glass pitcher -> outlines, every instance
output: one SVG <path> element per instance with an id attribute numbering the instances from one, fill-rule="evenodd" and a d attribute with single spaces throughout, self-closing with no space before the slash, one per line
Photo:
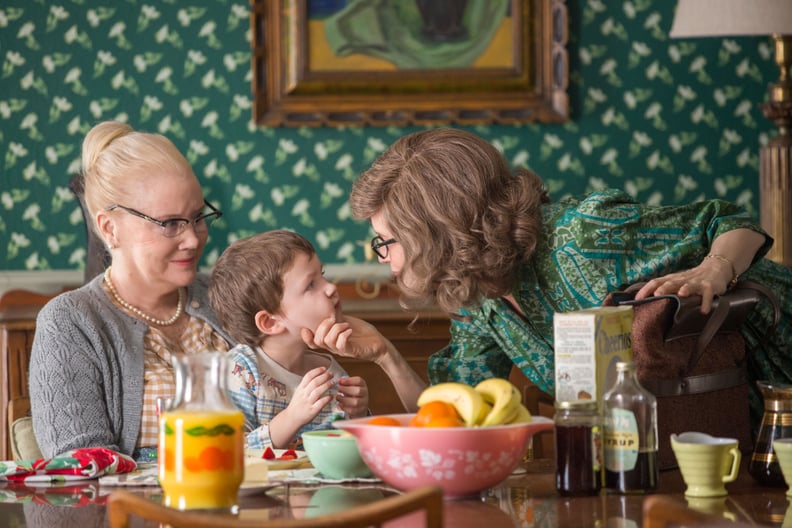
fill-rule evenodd
<path id="1" fill-rule="evenodd" d="M 792 385 L 772 383 L 765 381 L 757 381 L 757 385 L 761 392 L 764 400 L 764 413 L 749 466 L 749 472 L 757 482 L 765 485 L 785 487 L 786 485 L 773 448 L 773 441 L 778 438 L 792 437 Z"/>
<path id="2" fill-rule="evenodd" d="M 182 510 L 221 510 L 235 513 L 238 509 L 238 491 L 244 475 L 243 430 L 244 417 L 227 397 L 226 386 L 228 367 L 226 356 L 218 352 L 200 352 L 172 357 L 176 386 L 175 402 L 159 417 L 158 475 L 165 497 L 165 505 Z"/>

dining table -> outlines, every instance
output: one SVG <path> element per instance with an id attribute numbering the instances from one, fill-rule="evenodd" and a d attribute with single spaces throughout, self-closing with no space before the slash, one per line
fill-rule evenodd
<path id="1" fill-rule="evenodd" d="M 649 494 L 613 494 L 604 491 L 592 496 L 562 497 L 556 492 L 554 459 L 527 459 L 502 483 L 470 497 L 444 501 L 444 526 L 457 528 L 542 527 L 629 528 L 642 526 L 643 503 Z M 84 480 L 40 487 L 10 482 L 0 482 L 0 527 L 89 528 L 107 526 L 106 507 L 108 496 L 119 487 L 100 484 L 98 480 Z M 243 519 L 261 519 L 314 517 L 378 500 L 399 492 L 381 481 L 337 484 L 285 481 L 259 492 L 240 494 L 239 517 Z M 704 499 L 686 498 L 684 482 L 678 469 L 661 471 L 655 493 L 675 498 L 692 508 L 715 516 L 759 526 L 792 527 L 792 502 L 786 495 L 786 487 L 761 486 L 748 474 L 746 456 L 736 481 L 727 484 L 728 496 Z M 162 490 L 156 486 L 125 486 L 125 490 L 140 494 L 154 501 L 162 501 Z M 385 526 L 421 526 L 419 518 L 406 516 Z M 139 526 L 158 526 L 143 523 Z"/>

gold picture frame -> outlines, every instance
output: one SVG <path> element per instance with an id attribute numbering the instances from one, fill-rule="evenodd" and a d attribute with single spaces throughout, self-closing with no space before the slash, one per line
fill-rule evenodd
<path id="1" fill-rule="evenodd" d="M 336 56 L 326 53 L 321 56 L 314 52 L 322 27 L 309 20 L 308 0 L 251 0 L 252 77 L 254 122 L 263 126 L 390 126 L 460 124 L 509 124 L 539 122 L 563 122 L 569 118 L 567 36 L 568 26 L 565 0 L 507 0 L 507 14 L 501 23 L 509 40 L 498 49 L 497 60 L 507 63 L 489 67 L 436 67 L 423 65 L 385 69 L 378 66 L 369 70 L 358 60 L 352 69 L 348 65 L 328 66 Z M 350 0 L 357 6 L 366 0 Z"/>

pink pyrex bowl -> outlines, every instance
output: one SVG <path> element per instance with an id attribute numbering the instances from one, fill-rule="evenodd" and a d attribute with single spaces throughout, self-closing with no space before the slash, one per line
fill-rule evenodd
<path id="1" fill-rule="evenodd" d="M 553 421 L 547 417 L 534 416 L 532 422 L 528 423 L 483 427 L 452 427 L 448 428 L 408 427 L 408 422 L 415 414 L 392 414 L 387 416 L 397 419 L 403 426 L 368 425 L 369 417 L 334 422 L 333 426 L 355 435 L 363 459 L 375 475 L 391 486 L 404 491 L 427 485 L 440 485 L 448 499 L 469 496 L 502 482 L 521 462 L 532 436 L 541 431 L 553 428 Z"/>

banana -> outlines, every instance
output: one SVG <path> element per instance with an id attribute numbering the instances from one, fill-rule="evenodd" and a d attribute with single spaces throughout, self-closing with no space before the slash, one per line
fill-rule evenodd
<path id="1" fill-rule="evenodd" d="M 480 417 L 488 415 L 482 394 L 465 384 L 456 382 L 444 382 L 429 387 L 424 390 L 419 397 L 417 403 L 419 407 L 430 401 L 443 401 L 454 405 L 458 413 L 467 426 L 471 426 L 476 425 Z"/>
<path id="2" fill-rule="evenodd" d="M 518 389 L 508 380 L 500 378 L 490 378 L 479 383 L 474 390 L 482 395 L 484 401 L 492 405 L 492 409 L 483 420 L 480 425 L 485 426 L 497 425 L 507 423 L 515 418 L 519 410 L 521 403 L 521 396 Z"/>
<path id="3" fill-rule="evenodd" d="M 512 424 L 523 423 L 528 423 L 532 421 L 532 415 L 524 405 L 520 404 L 518 408 L 518 411 L 515 416 L 512 420 L 506 423 Z"/>
<path id="4" fill-rule="evenodd" d="M 475 425 L 481 425 L 485 419 L 487 415 L 491 412 L 492 408 L 491 404 L 485 401 L 484 401 L 481 411 L 475 422 Z"/>

